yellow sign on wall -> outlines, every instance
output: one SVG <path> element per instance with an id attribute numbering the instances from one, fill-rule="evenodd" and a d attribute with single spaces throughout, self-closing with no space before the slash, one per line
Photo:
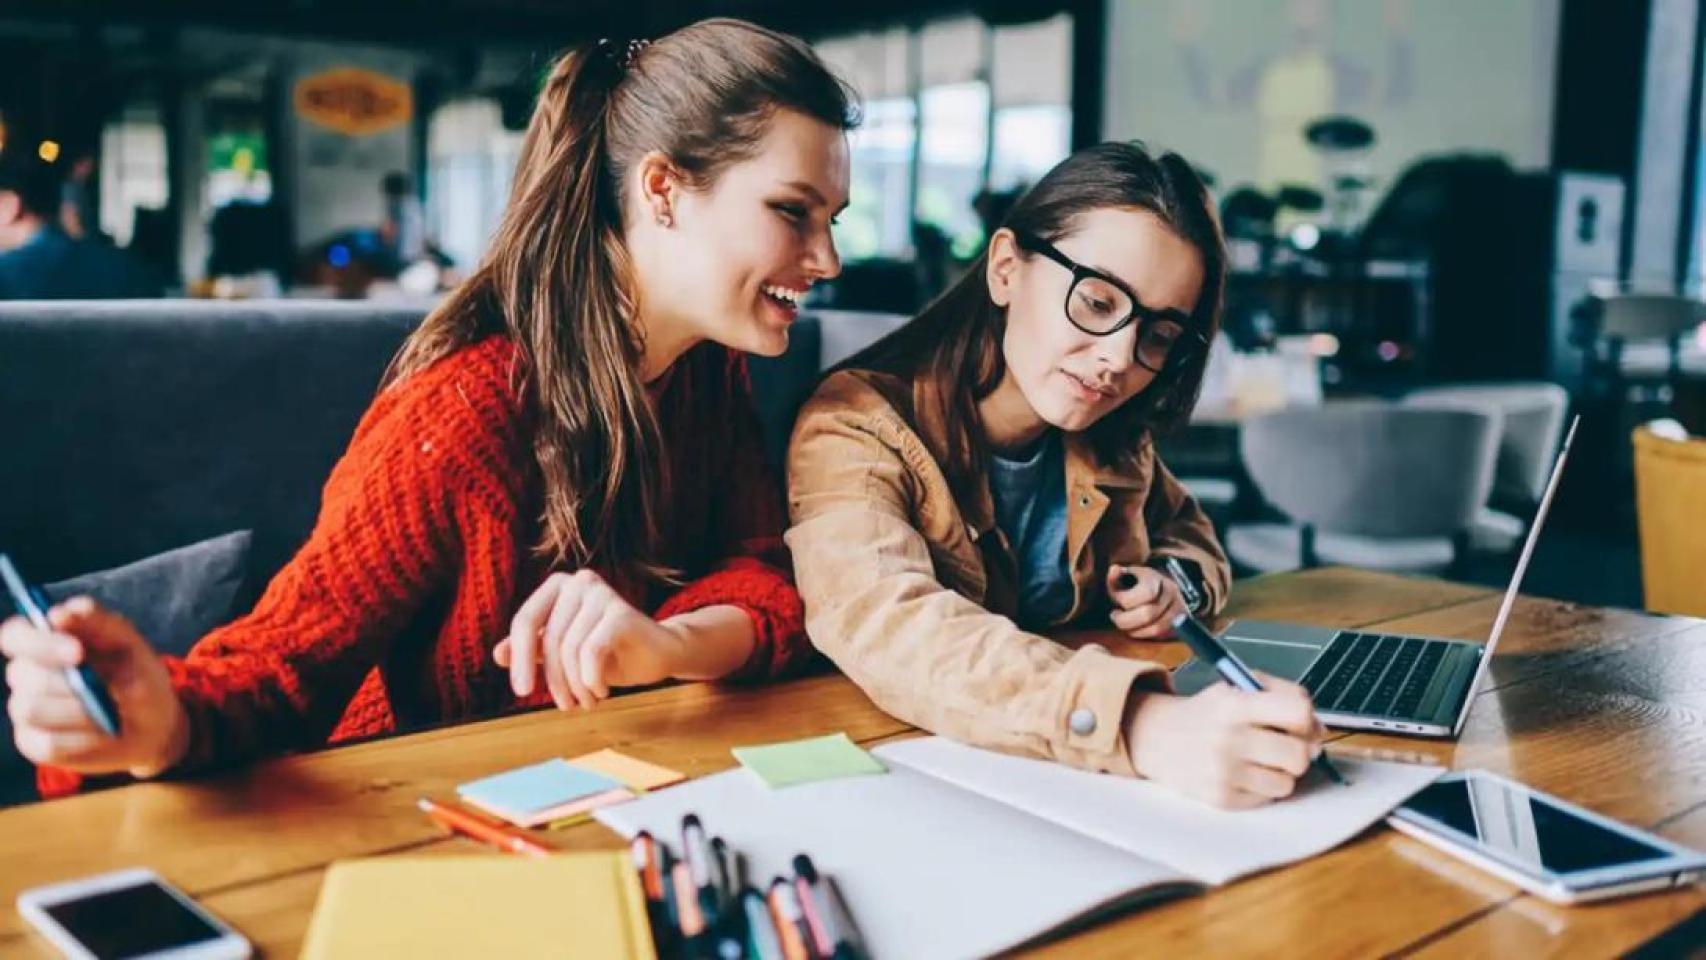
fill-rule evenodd
<path id="1" fill-rule="evenodd" d="M 344 67 L 331 69 L 302 78 L 295 86 L 294 105 L 298 115 L 309 121 L 352 136 L 370 135 L 390 129 L 408 121 L 413 111 L 412 90 L 408 85 L 376 72 L 359 68 Z"/>

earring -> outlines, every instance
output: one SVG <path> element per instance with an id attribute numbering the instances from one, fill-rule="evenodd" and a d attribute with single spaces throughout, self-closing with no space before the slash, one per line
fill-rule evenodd
<path id="1" fill-rule="evenodd" d="M 656 222 L 659 226 L 667 228 L 673 226 L 673 219 L 669 213 L 660 211 L 656 217 Z"/>

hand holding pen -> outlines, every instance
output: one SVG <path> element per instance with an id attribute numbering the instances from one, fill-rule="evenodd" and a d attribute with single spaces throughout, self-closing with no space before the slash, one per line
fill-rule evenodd
<path id="1" fill-rule="evenodd" d="M 1214 683 L 1188 698 L 1159 689 L 1136 688 L 1126 721 L 1126 741 L 1136 773 L 1208 804 L 1229 809 L 1253 808 L 1291 795 L 1320 752 L 1325 730 L 1317 719 L 1309 695 L 1297 684 L 1242 671 L 1249 683 Z M 1179 617 L 1173 626 L 1194 651 L 1226 677 L 1225 657 L 1203 645 L 1204 630 L 1189 617 Z"/>
<path id="2" fill-rule="evenodd" d="M 164 664 L 128 620 L 83 597 L 51 608 L 40 591 L 25 582 L 9 559 L 0 554 L 0 576 L 20 614 L 0 625 L 0 650 L 8 659 L 9 709 L 14 722 L 14 738 L 20 753 L 33 762 L 88 773 L 126 772 L 139 777 L 154 776 L 176 763 L 188 748 L 188 719 Z"/>
<path id="3" fill-rule="evenodd" d="M 1263 692 L 1264 688 L 1252 671 L 1189 613 L 1181 613 L 1173 622 L 1174 629 L 1192 650 L 1195 656 L 1214 667 L 1224 680 L 1239 690 L 1252 693 Z M 1349 784 L 1331 763 L 1324 750 L 1318 750 L 1313 757 L 1313 767 L 1333 782 L 1344 786 Z"/>

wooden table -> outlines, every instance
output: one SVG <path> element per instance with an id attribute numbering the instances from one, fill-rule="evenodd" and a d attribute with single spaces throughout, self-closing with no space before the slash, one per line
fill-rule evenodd
<path id="1" fill-rule="evenodd" d="M 0 812 L 0 955 L 39 956 L 48 952 L 11 907 L 20 889 L 129 865 L 151 865 L 243 931 L 270 957 L 296 955 L 327 864 L 348 857 L 470 851 L 471 842 L 442 836 L 413 806 L 421 794 L 449 794 L 457 783 L 518 764 L 613 746 L 698 776 L 731 766 L 730 746 L 842 731 L 866 745 L 911 734 L 839 676 L 824 675 L 759 690 L 682 685 L 619 698 L 587 714 L 536 713 L 274 760 L 231 775 L 192 783 L 149 783 Z M 1706 622 L 1526 598 L 1519 604 L 1463 737 L 1457 744 L 1361 734 L 1339 737 L 1332 749 L 1492 769 L 1696 848 L 1706 848 Z M 1574 909 L 1552 906 L 1381 826 L 1329 854 L 1203 895 L 1155 906 L 1046 946 L 1038 953 L 1074 957 L 1123 957 L 1141 953 L 1236 956 L 1283 951 L 1342 957 L 1397 953 L 1433 956 L 1618 955 L 1706 909 L 1706 887 Z M 1343 570 L 1319 570 L 1240 582 L 1232 614 L 1484 640 L 1499 598 L 1483 588 Z M 564 849 L 617 848 L 620 840 L 597 824 L 544 835 Z M 1185 658 L 1177 644 L 1138 644 L 1094 632 L 1071 637 L 1174 663 Z"/>

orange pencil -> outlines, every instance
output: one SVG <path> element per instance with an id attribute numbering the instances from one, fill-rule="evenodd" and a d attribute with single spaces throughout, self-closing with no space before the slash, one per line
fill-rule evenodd
<path id="1" fill-rule="evenodd" d="M 643 890 L 648 900 L 660 903 L 665 899 L 662 873 L 655 839 L 646 831 L 641 831 L 632 843 L 633 856 L 640 878 Z"/>
<path id="2" fill-rule="evenodd" d="M 524 835 L 487 822 L 452 804 L 421 798 L 417 802 L 418 807 L 440 825 L 451 831 L 498 847 L 504 851 L 537 857 L 552 856 L 553 850 Z"/>

